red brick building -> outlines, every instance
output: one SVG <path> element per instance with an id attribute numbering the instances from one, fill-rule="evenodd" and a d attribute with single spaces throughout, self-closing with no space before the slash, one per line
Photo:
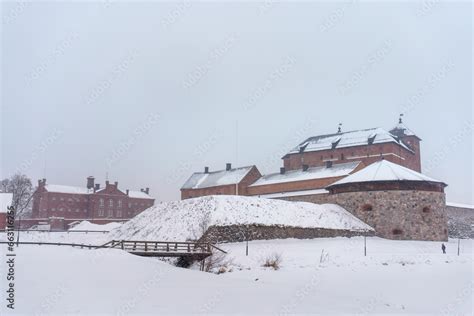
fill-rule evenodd
<path id="1" fill-rule="evenodd" d="M 144 210 L 154 205 L 154 200 L 149 194 L 148 188 L 137 191 L 125 190 L 125 192 L 118 188 L 118 181 L 112 184 L 107 181 L 104 188 L 100 188 L 100 184 L 94 183 L 94 177 L 88 177 L 86 187 L 78 187 L 61 185 L 47 184 L 45 179 L 38 181 L 38 187 L 33 196 L 32 215 L 31 219 L 41 222 L 61 219 L 65 229 L 69 223 L 76 221 L 88 220 L 97 223 L 106 223 L 114 221 L 124 221 L 130 219 Z"/>
<path id="2" fill-rule="evenodd" d="M 394 129 L 387 131 L 381 128 L 375 128 L 353 131 L 322 135 L 311 137 L 302 142 L 283 157 L 285 170 L 289 170 L 302 169 L 304 164 L 310 167 L 317 166 L 324 166 L 328 161 L 334 164 L 357 161 L 361 161 L 364 165 L 368 165 L 383 158 L 421 173 L 420 138 L 407 129 L 401 121 Z"/>
<path id="3" fill-rule="evenodd" d="M 278 173 L 273 173 L 261 176 L 256 167 L 252 173 L 244 179 L 236 186 L 235 181 L 227 182 L 218 180 L 226 175 L 225 171 L 196 173 L 191 176 L 181 190 L 182 199 L 207 195 L 222 194 L 237 195 L 249 195 L 267 197 L 278 197 L 285 193 L 292 192 L 298 194 L 306 194 L 310 191 L 321 193 L 327 193 L 325 187 L 383 158 L 387 160 L 421 173 L 420 138 L 407 128 L 400 119 L 398 125 L 389 131 L 382 128 L 375 128 L 344 132 L 340 128 L 337 133 L 314 136 L 306 139 L 291 150 L 283 158 L 283 166 Z M 246 167 L 231 170 L 251 170 Z"/>
<path id="4" fill-rule="evenodd" d="M 247 195 L 247 187 L 261 177 L 261 174 L 255 166 L 251 166 L 236 168 L 232 168 L 230 163 L 226 163 L 226 170 L 222 170 L 210 172 L 208 167 L 205 167 L 204 172 L 197 172 L 191 175 L 190 177 L 181 188 L 181 199 L 185 199 L 190 198 L 208 195 Z"/>

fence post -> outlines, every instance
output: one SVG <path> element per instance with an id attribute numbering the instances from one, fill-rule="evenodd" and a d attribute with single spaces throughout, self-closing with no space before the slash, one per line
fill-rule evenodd
<path id="1" fill-rule="evenodd" d="M 145 240 L 145 253 L 147 250 L 147 242 Z"/>
<path id="2" fill-rule="evenodd" d="M 124 242 L 125 241 L 121 240 L 121 249 L 124 250 Z"/>
<path id="3" fill-rule="evenodd" d="M 458 238 L 458 243 L 457 254 L 459 257 L 460 253 L 460 238 Z"/>
<path id="4" fill-rule="evenodd" d="M 365 257 L 367 253 L 366 248 L 366 237 L 364 234 L 364 255 Z"/>

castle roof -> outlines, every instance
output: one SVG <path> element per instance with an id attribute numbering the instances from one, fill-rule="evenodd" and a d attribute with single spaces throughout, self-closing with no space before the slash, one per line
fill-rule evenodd
<path id="1" fill-rule="evenodd" d="M 236 184 L 240 183 L 243 179 L 250 171 L 255 166 L 250 166 L 236 168 L 233 168 L 229 170 L 222 170 L 210 172 L 197 172 L 193 173 L 189 179 L 184 184 L 181 189 L 198 189 L 226 185 Z"/>
<path id="2" fill-rule="evenodd" d="M 368 129 L 350 131 L 346 132 L 341 132 L 330 134 L 314 136 L 307 139 L 291 150 L 287 155 L 308 152 L 320 151 L 325 150 L 357 146 L 361 146 L 373 144 L 390 143 L 395 143 L 410 151 L 413 151 L 403 143 L 397 136 L 382 128 L 377 127 Z"/>
<path id="3" fill-rule="evenodd" d="M 381 160 L 376 162 L 375 162 L 364 168 L 332 184 L 328 187 L 351 183 L 371 182 L 380 181 L 417 181 L 432 182 L 443 183 L 443 182 L 432 178 L 410 169 L 386 160 Z"/>
<path id="4" fill-rule="evenodd" d="M 263 176 L 250 186 L 258 186 L 281 183 L 300 181 L 317 179 L 326 178 L 346 176 L 350 174 L 360 163 L 359 161 L 354 162 L 335 164 L 330 167 L 322 166 L 308 168 L 305 172 L 301 169 L 288 171 L 282 174 L 280 173 L 274 173 Z"/>

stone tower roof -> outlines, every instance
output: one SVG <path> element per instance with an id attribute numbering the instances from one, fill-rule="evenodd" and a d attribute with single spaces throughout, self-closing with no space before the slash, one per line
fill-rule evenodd
<path id="1" fill-rule="evenodd" d="M 443 182 L 429 177 L 425 175 L 410 169 L 386 160 L 380 160 L 338 181 L 330 185 L 329 187 L 345 184 L 366 182 L 395 181 L 415 181 L 435 183 L 443 183 Z"/>

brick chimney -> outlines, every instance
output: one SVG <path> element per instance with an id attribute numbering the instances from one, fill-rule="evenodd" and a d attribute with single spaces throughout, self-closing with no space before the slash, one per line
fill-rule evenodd
<path id="1" fill-rule="evenodd" d="M 126 189 L 126 194 L 128 197 L 129 193 L 129 189 Z"/>
<path id="2" fill-rule="evenodd" d="M 118 187 L 118 182 L 116 181 L 115 180 L 114 184 L 117 189 Z"/>
<path id="3" fill-rule="evenodd" d="M 149 194 L 149 188 L 147 188 L 149 187 L 145 188 L 144 192 L 147 194 Z"/>
<path id="4" fill-rule="evenodd" d="M 96 183 L 94 188 L 94 192 L 98 191 L 99 189 L 100 191 L 100 184 L 98 183 Z"/>
<path id="5" fill-rule="evenodd" d="M 308 165 L 304 164 L 303 163 L 302 169 L 303 167 L 303 171 L 307 171 L 309 167 Z"/>
<path id="6" fill-rule="evenodd" d="M 230 171 L 231 169 L 231 163 L 226 163 L 226 171 Z"/>
<path id="7" fill-rule="evenodd" d="M 92 189 L 94 188 L 94 184 L 95 180 L 93 176 L 89 176 L 88 178 L 87 176 L 87 189 Z"/>
<path id="8" fill-rule="evenodd" d="M 285 174 L 285 170 L 286 171 L 284 167 L 281 167 L 280 170 L 280 174 Z"/>
<path id="9" fill-rule="evenodd" d="M 209 173 L 209 167 L 205 166 L 207 167 L 204 167 L 204 173 L 207 173 L 205 174 Z"/>

